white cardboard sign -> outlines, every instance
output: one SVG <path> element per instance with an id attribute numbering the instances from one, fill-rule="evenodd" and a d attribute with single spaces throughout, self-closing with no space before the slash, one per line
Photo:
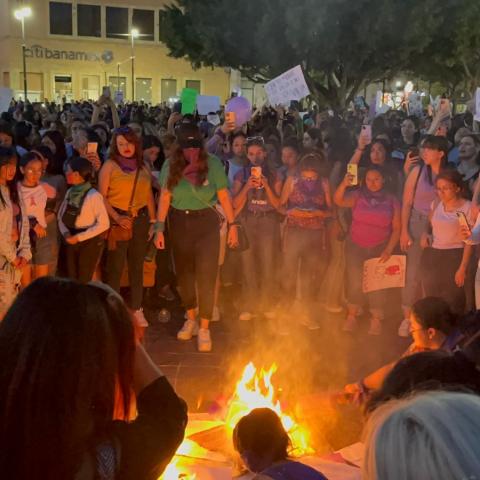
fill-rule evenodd
<path id="1" fill-rule="evenodd" d="M 279 105 L 289 105 L 291 101 L 295 100 L 298 101 L 310 94 L 310 92 L 305 80 L 301 66 L 298 65 L 265 84 L 264 88 L 268 97 L 270 105 L 274 106 Z"/>
<path id="2" fill-rule="evenodd" d="M 406 255 L 392 255 L 388 261 L 384 263 L 380 263 L 378 258 L 374 258 L 364 261 L 363 280 L 362 285 L 364 293 L 391 288 L 403 288 L 405 285 L 406 261 Z"/>
<path id="3" fill-rule="evenodd" d="M 0 113 L 7 112 L 10 106 L 11 101 L 13 97 L 13 91 L 9 88 L 4 87 L 0 87 Z"/>
<path id="4" fill-rule="evenodd" d="M 215 113 L 220 110 L 220 98 L 217 96 L 198 95 L 196 98 L 197 106 L 197 110 L 199 115 L 207 115 L 212 112 Z"/>

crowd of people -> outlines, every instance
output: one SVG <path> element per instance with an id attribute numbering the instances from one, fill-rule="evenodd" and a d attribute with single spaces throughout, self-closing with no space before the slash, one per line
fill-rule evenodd
<path id="1" fill-rule="evenodd" d="M 345 387 L 344 395 L 363 402 L 366 414 L 364 478 L 369 480 L 478 478 L 480 471 L 478 442 L 480 402 L 480 342 L 476 310 L 480 303 L 480 273 L 476 272 L 476 244 L 480 242 L 479 192 L 480 144 L 471 113 L 452 115 L 448 101 L 442 101 L 433 116 L 415 117 L 402 110 L 375 116 L 366 109 L 357 109 L 341 115 L 315 108 L 301 114 L 297 108 L 255 108 L 247 125 L 224 119 L 222 110 L 203 117 L 141 104 L 116 105 L 104 95 L 96 102 L 29 104 L 13 102 L 0 119 L 0 314 L 0 470 L 7 479 L 157 479 L 183 439 L 187 420 L 186 407 L 139 342 L 148 324 L 143 314 L 145 278 L 152 264 L 156 270 L 153 294 L 172 301 L 177 291 L 185 311 L 185 321 L 177 336 L 182 342 L 197 336 L 199 352 L 211 352 L 210 322 L 219 319 L 221 286 L 233 288 L 240 322 L 262 316 L 276 327 L 278 335 L 288 335 L 297 322 L 312 330 L 333 327 L 322 323 L 325 312 L 346 313 L 339 327 L 346 332 L 356 332 L 362 311 L 370 311 L 368 334 L 379 335 L 385 327 L 387 293 L 383 290 L 362 293 L 363 262 L 373 258 L 384 264 L 394 253 L 406 254 L 406 280 L 399 305 L 398 334 L 413 337 L 413 344 L 402 358 Z M 240 420 L 233 434 L 234 446 L 247 468 L 263 479 L 324 479 L 320 473 L 288 458 L 289 438 L 275 412 L 259 408 Z"/>

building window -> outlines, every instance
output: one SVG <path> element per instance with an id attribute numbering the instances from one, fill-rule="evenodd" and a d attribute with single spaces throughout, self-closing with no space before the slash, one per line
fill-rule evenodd
<path id="1" fill-rule="evenodd" d="M 97 5 L 88 5 L 78 4 L 77 7 L 77 30 L 79 36 L 101 37 L 101 7 Z"/>
<path id="2" fill-rule="evenodd" d="M 186 88 L 194 89 L 195 90 L 199 93 L 200 93 L 201 81 L 199 80 L 187 80 L 186 83 Z"/>
<path id="3" fill-rule="evenodd" d="M 155 37 L 154 12 L 153 10 L 146 10 L 134 9 L 132 19 L 132 28 L 137 28 L 140 34 L 139 40 L 150 41 L 154 41 Z"/>
<path id="4" fill-rule="evenodd" d="M 100 77 L 96 75 L 83 75 L 81 81 L 81 95 L 84 100 L 95 100 L 99 98 L 100 94 Z"/>
<path id="5" fill-rule="evenodd" d="M 72 26 L 72 3 L 56 2 L 50 2 L 49 5 L 50 27 L 50 34 L 55 35 L 73 35 Z"/>
<path id="6" fill-rule="evenodd" d="M 129 32 L 128 29 L 128 9 L 119 7 L 110 7 L 106 6 L 106 37 L 111 38 L 128 39 Z"/>
<path id="7" fill-rule="evenodd" d="M 122 92 L 124 100 L 126 97 L 126 77 L 124 76 L 110 76 L 109 79 L 109 86 L 113 97 L 117 96 L 116 95 L 116 92 Z"/>
<path id="8" fill-rule="evenodd" d="M 64 98 L 68 102 L 72 101 L 73 97 L 72 80 L 71 75 L 55 75 L 54 80 L 54 95 L 56 103 L 61 103 Z"/>
<path id="9" fill-rule="evenodd" d="M 175 101 L 170 99 L 177 98 L 177 81 L 173 79 L 161 79 L 161 102 L 169 102 L 171 103 Z"/>
<path id="10" fill-rule="evenodd" d="M 148 78 L 136 78 L 135 93 L 136 101 L 143 101 L 146 103 L 152 103 L 152 79 Z"/>

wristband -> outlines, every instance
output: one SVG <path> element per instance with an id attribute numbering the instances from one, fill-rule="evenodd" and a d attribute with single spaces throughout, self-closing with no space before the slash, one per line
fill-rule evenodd
<path id="1" fill-rule="evenodd" d="M 160 221 L 156 221 L 153 225 L 154 225 L 154 233 L 164 232 L 165 230 L 165 222 Z"/>

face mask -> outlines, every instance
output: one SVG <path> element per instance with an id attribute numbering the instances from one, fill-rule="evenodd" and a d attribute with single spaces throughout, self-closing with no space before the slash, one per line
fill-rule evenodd
<path id="1" fill-rule="evenodd" d="M 306 193 L 311 193 L 315 191 L 317 187 L 318 181 L 318 179 L 312 180 L 308 180 L 301 178 L 299 181 L 299 189 Z"/>
<path id="2" fill-rule="evenodd" d="M 182 150 L 187 164 L 193 164 L 197 163 L 200 155 L 200 148 L 185 148 Z"/>

